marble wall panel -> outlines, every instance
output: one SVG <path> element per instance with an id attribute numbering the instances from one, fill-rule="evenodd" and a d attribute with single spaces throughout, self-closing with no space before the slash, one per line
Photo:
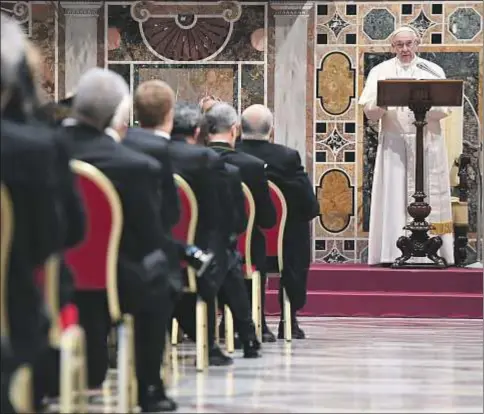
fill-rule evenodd
<path id="1" fill-rule="evenodd" d="M 333 237 L 337 238 L 348 237 L 354 237 L 356 221 L 355 208 L 355 189 L 354 185 L 355 167 L 352 163 L 318 163 L 314 166 L 316 175 L 315 186 L 316 195 L 320 206 L 320 215 L 315 221 L 315 238 Z"/>
<path id="2" fill-rule="evenodd" d="M 41 63 L 41 77 L 42 87 L 46 94 L 48 99 L 54 100 L 56 96 L 56 81 L 55 77 L 56 69 L 56 23 L 55 21 L 57 17 L 55 5 L 50 3 L 40 4 L 37 2 L 33 2 L 30 6 L 32 15 L 31 30 L 31 34 L 30 39 L 38 49 L 40 53 Z"/>
<path id="3" fill-rule="evenodd" d="M 142 82 L 151 79 L 160 79 L 166 82 L 174 89 L 177 100 L 198 103 L 201 98 L 210 94 L 216 95 L 225 101 L 231 103 L 236 107 L 238 98 L 237 71 L 239 66 L 235 65 L 231 66 L 225 65 L 216 66 L 212 65 L 208 66 L 202 65 L 154 65 L 137 65 L 134 69 L 134 88 Z"/>
<path id="4" fill-rule="evenodd" d="M 357 58 L 356 47 L 348 46 L 345 47 L 339 46 L 335 48 L 331 46 L 317 44 L 316 48 L 315 57 L 315 73 L 316 107 L 315 117 L 316 121 L 329 119 L 334 120 L 354 120 L 356 115 L 357 108 L 355 100 L 356 95 L 357 75 Z"/>
<path id="5" fill-rule="evenodd" d="M 240 112 L 241 112 L 252 104 L 264 104 L 264 65 L 241 65 L 241 78 L 240 93 L 241 97 L 240 104 Z"/>

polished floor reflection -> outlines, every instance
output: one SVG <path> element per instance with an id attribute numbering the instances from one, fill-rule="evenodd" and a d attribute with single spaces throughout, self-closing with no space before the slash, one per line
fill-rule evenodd
<path id="1" fill-rule="evenodd" d="M 281 342 L 265 345 L 263 358 L 256 360 L 244 360 L 239 350 L 235 352 L 235 366 L 227 368 L 211 368 L 207 374 L 196 374 L 192 357 L 193 348 L 190 344 L 179 346 L 169 392 L 180 405 L 179 411 L 185 413 L 250 413 L 401 412 L 457 413 L 483 412 L 483 320 L 364 319 L 342 318 L 307 318 L 300 321 L 309 339 L 288 344 Z"/>

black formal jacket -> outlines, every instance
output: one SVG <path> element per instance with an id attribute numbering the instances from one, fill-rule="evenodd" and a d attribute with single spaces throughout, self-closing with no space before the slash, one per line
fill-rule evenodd
<path id="1" fill-rule="evenodd" d="M 246 153 L 235 150 L 227 143 L 218 142 L 208 144 L 210 148 L 219 153 L 220 157 L 227 163 L 238 166 L 242 180 L 251 190 L 255 203 L 256 208 L 255 223 L 252 238 L 253 243 L 252 252 L 252 260 L 255 265 L 263 274 L 266 270 L 265 241 L 261 228 L 270 228 L 276 224 L 276 213 L 272 201 L 270 197 L 264 162 Z"/>
<path id="2" fill-rule="evenodd" d="M 284 261 L 283 282 L 287 288 L 288 294 L 294 309 L 299 309 L 304 306 L 306 298 L 307 275 L 310 263 L 310 221 L 319 214 L 319 205 L 309 178 L 302 165 L 299 153 L 291 148 L 261 140 L 243 140 L 237 145 L 237 149 L 257 157 L 267 163 L 267 177 L 279 187 L 285 196 L 288 207 L 288 215 L 284 237 Z M 275 258 L 268 258 L 268 267 L 272 269 L 277 266 Z"/>
<path id="3" fill-rule="evenodd" d="M 57 153 L 53 140 L 40 138 L 46 133 L 43 129 L 2 119 L 0 144 L 1 152 L 1 179 L 9 190 L 13 204 L 14 225 L 13 242 L 9 259 L 8 278 L 8 306 L 11 340 L 12 346 L 19 360 L 28 361 L 47 346 L 49 321 L 44 311 L 42 296 L 36 285 L 34 271 L 52 254 L 61 251 L 65 237 L 65 228 L 60 212 L 58 194 L 58 185 L 55 167 L 57 160 Z"/>
<path id="4" fill-rule="evenodd" d="M 132 149 L 146 154 L 154 158 L 160 163 L 161 169 L 160 179 L 162 191 L 162 219 L 164 227 L 168 231 L 177 224 L 180 216 L 179 203 L 177 192 L 173 178 L 173 170 L 168 148 L 169 142 L 166 138 L 156 135 L 149 131 L 139 128 L 130 128 L 122 142 L 123 144 Z"/>
<path id="5" fill-rule="evenodd" d="M 155 309 L 159 300 L 173 280 L 169 280 L 166 257 L 161 250 L 163 228 L 160 215 L 161 204 L 160 187 L 160 165 L 155 159 L 130 149 L 116 142 L 109 136 L 84 123 L 73 126 L 63 127 L 63 137 L 73 158 L 90 163 L 101 171 L 111 180 L 119 195 L 123 210 L 123 228 L 118 260 L 118 276 L 121 304 L 126 311 L 133 312 Z M 155 266 L 148 266 L 147 259 L 156 252 L 164 256 Z"/>
<path id="6" fill-rule="evenodd" d="M 226 255 L 226 243 L 225 232 L 231 220 L 230 216 L 231 212 L 224 207 L 224 192 L 228 191 L 224 163 L 216 153 L 210 149 L 203 146 L 188 144 L 183 136 L 171 136 L 169 151 L 174 172 L 178 174 L 186 180 L 191 187 L 197 200 L 199 215 L 195 243 L 200 248 L 214 251 L 217 268 L 212 271 L 211 279 L 215 281 L 217 287 L 220 287 L 227 270 Z"/>

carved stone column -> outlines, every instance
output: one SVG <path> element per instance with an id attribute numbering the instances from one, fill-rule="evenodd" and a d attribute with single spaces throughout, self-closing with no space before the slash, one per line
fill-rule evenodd
<path id="1" fill-rule="evenodd" d="M 274 141 L 297 150 L 304 165 L 306 160 L 306 93 L 307 71 L 307 38 L 308 12 L 311 8 L 311 2 L 303 3 L 279 2 L 281 3 L 271 3 L 271 7 L 274 11 L 275 25 L 275 39 L 274 114 L 275 120 Z"/>
<path id="2" fill-rule="evenodd" d="M 74 91 L 80 78 L 85 71 L 93 67 L 97 66 L 97 24 L 98 12 L 103 3 L 99 2 L 73 1 L 61 1 L 60 3 L 64 10 L 65 22 L 65 88 L 66 94 Z"/>

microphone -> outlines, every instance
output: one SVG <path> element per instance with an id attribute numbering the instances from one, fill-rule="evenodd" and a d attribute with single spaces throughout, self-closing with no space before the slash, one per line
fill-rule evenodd
<path id="1" fill-rule="evenodd" d="M 439 74 L 434 70 L 424 63 L 420 61 L 415 65 L 419 68 L 427 72 L 440 79 L 442 78 L 440 74 Z"/>

